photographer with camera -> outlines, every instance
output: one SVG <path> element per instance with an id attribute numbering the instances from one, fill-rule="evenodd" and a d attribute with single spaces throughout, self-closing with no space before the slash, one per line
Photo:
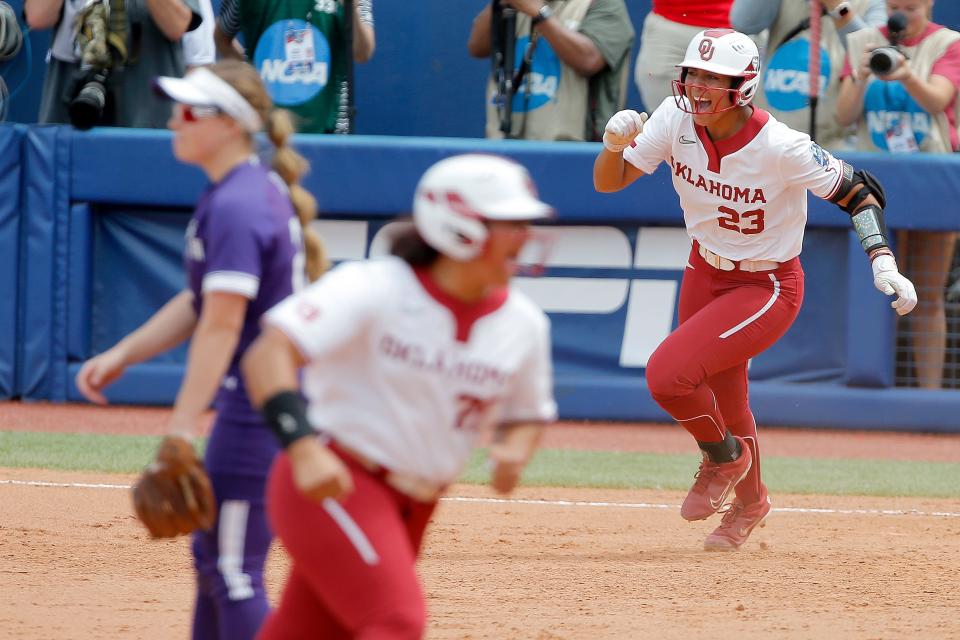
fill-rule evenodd
<path id="1" fill-rule="evenodd" d="M 54 29 L 38 118 L 39 123 L 69 123 L 80 129 L 101 126 L 164 128 L 171 115 L 171 107 L 152 92 L 151 81 L 154 76 L 182 76 L 185 70 L 181 42 L 182 35 L 200 25 L 201 14 L 196 0 L 25 0 L 24 11 L 30 29 Z"/>
<path id="2" fill-rule="evenodd" d="M 866 151 L 901 153 L 923 152 L 946 153 L 960 150 L 957 125 L 960 120 L 960 106 L 957 99 L 960 82 L 960 34 L 931 21 L 933 0 L 887 0 L 889 19 L 886 28 L 861 30 L 848 36 L 849 60 L 842 76 L 836 116 L 840 125 L 859 124 L 859 149 Z M 920 301 L 909 327 L 916 386 L 923 388 L 940 388 L 942 384 L 946 331 L 944 292 L 958 234 L 950 232 L 913 231 L 898 233 L 898 260 L 907 276 L 915 282 Z"/>
<path id="3" fill-rule="evenodd" d="M 865 28 L 882 26 L 887 20 L 885 0 L 818 0 L 820 12 L 820 29 L 814 28 L 810 0 L 734 0 L 729 17 L 734 29 L 752 35 L 768 30 L 767 46 L 761 50 L 764 56 L 761 66 L 764 75 L 756 98 L 757 104 L 793 129 L 810 134 L 819 145 L 832 151 L 849 150 L 854 144 L 851 126 L 843 127 L 836 122 L 835 107 L 840 85 L 840 76 L 847 58 L 847 39 L 850 34 Z M 819 90 L 811 96 L 810 75 L 814 31 L 819 31 Z"/>
<path id="4" fill-rule="evenodd" d="M 493 0 L 475 17 L 468 43 L 468 51 L 473 57 L 493 59 L 494 67 L 488 84 L 486 137 L 491 138 L 510 138 L 534 140 L 600 141 L 607 120 L 625 103 L 629 56 L 635 35 L 624 0 Z"/>

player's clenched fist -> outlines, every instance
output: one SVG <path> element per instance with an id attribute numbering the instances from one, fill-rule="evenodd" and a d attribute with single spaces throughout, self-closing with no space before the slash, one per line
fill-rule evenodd
<path id="1" fill-rule="evenodd" d="M 915 288 L 911 281 L 899 273 L 895 260 L 892 255 L 879 255 L 871 263 L 874 275 L 875 287 L 886 295 L 896 295 L 897 299 L 890 303 L 899 315 L 904 315 L 910 312 L 916 305 L 918 300 Z"/>
<path id="2" fill-rule="evenodd" d="M 633 110 L 622 110 L 613 115 L 606 125 L 603 137 L 603 142 L 606 149 L 614 153 L 620 153 L 642 132 L 644 124 L 648 118 L 647 113 L 639 113 Z"/>
<path id="3" fill-rule="evenodd" d="M 353 491 L 354 487 L 351 473 L 344 463 L 331 451 L 320 443 L 315 437 L 304 437 L 297 440 L 286 449 L 289 456 L 295 485 L 307 497 L 319 502 L 327 498 L 340 499 Z"/>

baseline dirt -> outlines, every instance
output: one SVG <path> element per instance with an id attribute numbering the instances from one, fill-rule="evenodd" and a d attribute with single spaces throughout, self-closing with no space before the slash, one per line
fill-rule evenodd
<path id="1" fill-rule="evenodd" d="M 960 638 L 960 593 L 955 587 L 960 568 L 960 500 L 908 499 L 777 495 L 768 526 L 758 531 L 740 554 L 710 554 L 700 551 L 702 540 L 718 520 L 689 524 L 678 517 L 679 492 L 525 488 L 512 497 L 536 502 L 493 502 L 491 493 L 483 487 L 456 486 L 441 506 L 427 541 L 420 570 L 430 603 L 430 639 L 499 639 L 766 638 Z M 188 638 L 193 586 L 187 541 L 150 542 L 131 514 L 127 486 L 133 476 L 0 468 L 0 636 L 28 640 Z M 883 434 L 812 433 L 810 438 L 774 429 L 762 434 L 767 455 L 852 455 L 847 447 L 873 458 L 892 457 L 958 462 L 960 438 L 897 435 L 884 443 Z M 0 429 L 58 430 L 125 433 L 134 425 L 154 434 L 162 428 L 165 411 L 10 405 L 0 407 Z M 572 426 L 554 429 L 545 446 L 689 452 L 689 441 L 673 427 Z M 287 565 L 280 549 L 273 553 L 266 572 L 270 597 L 275 599 Z M 72 484 L 68 486 L 36 486 L 33 481 Z M 614 444 L 624 434 L 630 444 Z"/>

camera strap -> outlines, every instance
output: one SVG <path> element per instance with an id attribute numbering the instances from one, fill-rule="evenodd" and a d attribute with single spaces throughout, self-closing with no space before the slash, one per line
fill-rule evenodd
<path id="1" fill-rule="evenodd" d="M 532 61 L 540 35 L 538 31 L 531 24 L 529 39 L 522 58 L 521 63 L 514 78 L 513 85 L 515 89 L 519 87 L 524 78 L 529 73 Z M 525 136 L 525 131 L 529 108 L 529 104 L 532 88 L 531 83 L 527 82 L 524 89 L 524 106 L 519 135 L 521 139 Z"/>
<path id="2" fill-rule="evenodd" d="M 529 72 L 539 37 L 539 33 L 531 26 L 531 30 L 528 43 L 526 47 L 522 58 L 513 80 L 513 86 L 518 87 L 527 73 Z M 526 92 L 529 93 L 529 86 Z"/>
<path id="3" fill-rule="evenodd" d="M 800 23 L 784 35 L 784 36 L 771 50 L 775 51 L 783 45 L 804 31 L 808 30 L 811 25 L 810 18 L 808 17 L 803 19 Z"/>

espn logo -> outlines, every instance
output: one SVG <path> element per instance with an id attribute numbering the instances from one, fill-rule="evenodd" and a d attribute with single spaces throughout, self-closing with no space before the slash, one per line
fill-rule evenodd
<path id="1" fill-rule="evenodd" d="M 602 276 L 545 276 L 533 278 L 518 277 L 513 281 L 516 287 L 528 295 L 549 314 L 577 314 L 602 316 L 621 313 L 626 306 L 619 358 L 620 367 L 644 368 L 651 354 L 673 329 L 679 282 L 690 252 L 690 241 L 684 228 L 638 228 L 633 246 L 627 233 L 614 226 L 551 226 L 547 228 L 552 241 L 545 265 L 547 269 L 598 271 Z M 317 220 L 313 224 L 325 241 L 332 261 L 364 258 L 371 224 L 360 221 Z M 387 238 L 392 222 L 375 231 L 369 250 L 370 257 L 387 253 Z M 540 248 L 529 244 L 519 259 L 524 264 L 534 264 L 542 260 Z M 662 278 L 663 271 L 675 272 L 676 278 Z M 660 276 L 643 277 L 643 271 L 659 272 Z M 563 320 L 554 318 L 555 328 Z"/>

